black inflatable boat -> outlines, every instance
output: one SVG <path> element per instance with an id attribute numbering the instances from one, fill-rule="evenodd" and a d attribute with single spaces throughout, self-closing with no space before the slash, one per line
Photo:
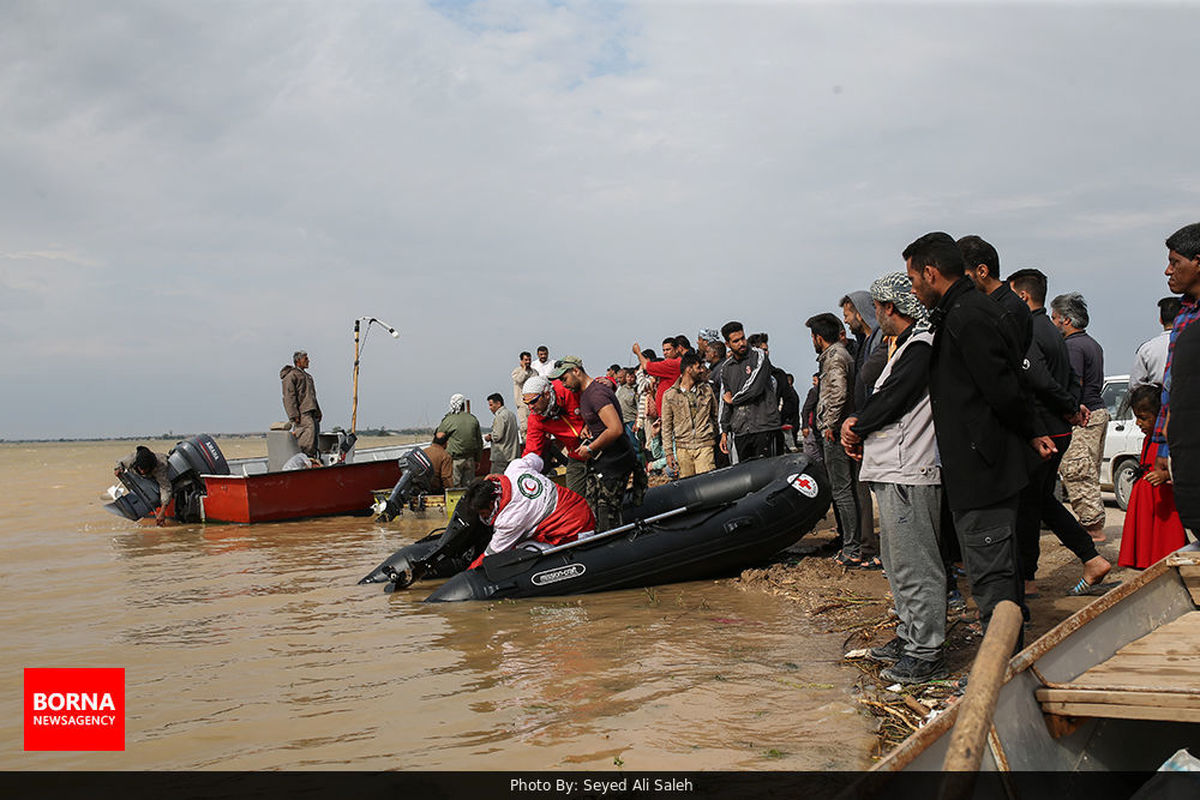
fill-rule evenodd
<path id="1" fill-rule="evenodd" d="M 649 489 L 641 506 L 625 508 L 625 519 L 633 521 L 620 528 L 544 551 L 517 549 L 486 557 L 479 568 L 463 571 L 462 560 L 444 561 L 423 577 L 452 577 L 435 590 L 425 601 L 449 601 L 576 594 L 686 581 L 731 574 L 765 559 L 802 538 L 825 515 L 831 501 L 826 473 L 800 453 L 756 460 Z M 412 564 L 438 548 L 437 537 L 429 537 L 396 552 L 359 583 L 393 581 Z M 451 520 L 450 528 L 474 524 L 457 518 Z M 476 541 L 487 541 L 476 531 Z"/>

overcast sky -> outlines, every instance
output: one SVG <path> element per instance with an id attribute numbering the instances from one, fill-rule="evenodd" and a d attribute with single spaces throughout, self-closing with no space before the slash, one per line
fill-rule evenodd
<path id="1" fill-rule="evenodd" d="M 0 2 L 0 439 L 262 430 L 283 417 L 278 372 L 298 347 L 308 350 L 327 427 L 349 425 L 354 318 L 377 316 L 401 330 L 398 342 L 374 328 L 363 351 L 359 427 L 435 425 L 454 391 L 468 395 L 486 427 L 486 394 L 509 396 L 516 353 L 547 343 L 553 355 L 580 354 L 593 374 L 632 357 L 629 348 L 736 319 L 771 334 L 773 361 L 799 377 L 812 373 L 815 359 L 803 321 L 883 273 L 903 268 L 899 251 L 928 230 L 981 234 L 999 248 L 1003 272 L 1036 265 L 1051 275 L 1051 294 L 1078 289 L 1088 300 L 1109 373 L 1127 372 L 1136 345 L 1157 332 L 1155 300 L 1166 294 L 1164 237 L 1200 217 L 1196 88 L 1200 5 L 667 3 L 482 2 Z"/>

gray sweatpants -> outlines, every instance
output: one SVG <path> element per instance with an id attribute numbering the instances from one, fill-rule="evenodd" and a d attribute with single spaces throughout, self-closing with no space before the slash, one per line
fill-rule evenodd
<path id="1" fill-rule="evenodd" d="M 905 643 L 904 653 L 927 662 L 940 657 L 945 637 L 947 604 L 945 573 L 939 547 L 942 493 L 941 485 L 905 485 L 871 482 L 879 507 L 880 526 L 879 547 L 899 619 L 897 634 Z"/>
<path id="2" fill-rule="evenodd" d="M 821 441 L 824 452 L 825 466 L 831 485 L 833 500 L 837 507 L 839 521 L 842 527 L 843 539 L 843 554 L 847 559 L 860 559 L 862 554 L 862 535 L 860 527 L 860 514 L 856 494 L 855 467 L 852 461 L 839 441 L 830 442 L 822 436 Z"/>

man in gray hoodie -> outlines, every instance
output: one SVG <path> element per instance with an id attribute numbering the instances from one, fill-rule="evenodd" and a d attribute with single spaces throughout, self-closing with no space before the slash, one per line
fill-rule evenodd
<path id="1" fill-rule="evenodd" d="M 301 451 L 312 458 L 318 457 L 319 423 L 322 417 L 320 407 L 316 396 L 314 379 L 306 370 L 309 365 L 309 357 L 305 351 L 295 351 L 293 358 L 293 365 L 285 365 L 280 372 L 284 410 L 293 426 L 293 433 L 297 438 Z"/>
<path id="2" fill-rule="evenodd" d="M 855 364 L 854 409 L 863 409 L 874 390 L 875 382 L 883 370 L 888 358 L 888 346 L 883 346 L 886 334 L 879 325 L 871 293 L 864 291 L 854 291 L 843 297 L 840 302 L 843 313 L 843 319 L 858 342 L 854 354 Z M 866 484 L 856 479 L 855 491 L 860 513 L 860 526 L 863 544 L 862 559 L 866 567 L 880 567 L 879 554 L 880 550 L 878 537 L 876 533 L 870 490 Z"/>

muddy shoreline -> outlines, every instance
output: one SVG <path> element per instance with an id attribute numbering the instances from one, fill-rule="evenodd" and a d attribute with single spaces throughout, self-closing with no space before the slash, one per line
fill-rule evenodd
<path id="1" fill-rule="evenodd" d="M 890 613 L 891 601 L 887 579 L 879 570 L 844 569 L 833 562 L 835 534 L 831 515 L 800 542 L 779 554 L 766 568 L 745 570 L 734 582 L 745 591 L 766 593 L 800 605 L 817 629 L 827 634 L 843 634 L 842 653 L 882 644 L 893 636 L 897 620 Z M 877 761 L 916 730 L 934 712 L 945 709 L 960 697 L 959 680 L 968 674 L 981 638 L 971 625 L 978 617 L 965 575 L 957 581 L 967 604 L 966 612 L 948 614 L 945 659 L 951 674 L 948 680 L 898 689 L 879 678 L 880 665 L 859 657 L 845 659 L 845 689 L 856 698 L 862 712 L 876 717 L 876 741 L 870 757 Z M 1068 596 L 1067 592 L 1082 576 L 1082 564 L 1049 532 L 1043 529 L 1036 595 L 1028 600 L 1032 618 L 1025 631 L 1026 646 L 1096 598 Z M 1106 510 L 1106 542 L 1097 545 L 1100 553 L 1114 565 L 1104 583 L 1117 583 L 1130 578 L 1137 571 L 1116 566 L 1124 513 L 1111 505 Z"/>

